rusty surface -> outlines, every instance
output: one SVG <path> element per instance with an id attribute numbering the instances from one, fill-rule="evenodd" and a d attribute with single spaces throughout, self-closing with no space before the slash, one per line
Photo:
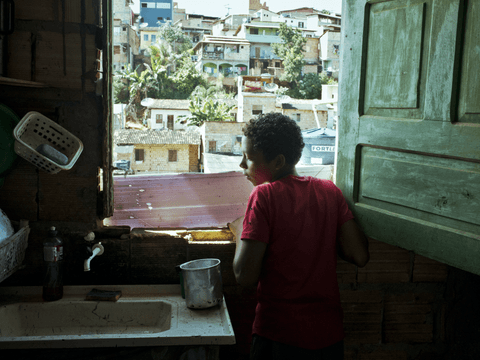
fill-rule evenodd
<path id="1" fill-rule="evenodd" d="M 103 222 L 107 226 L 127 225 L 133 228 L 209 228 L 226 227 L 228 223 L 243 215 L 249 195 L 253 187 L 240 172 L 227 172 L 229 173 L 206 174 L 151 175 L 147 176 L 138 175 L 125 177 L 121 176 L 114 177 L 114 215 Z"/>

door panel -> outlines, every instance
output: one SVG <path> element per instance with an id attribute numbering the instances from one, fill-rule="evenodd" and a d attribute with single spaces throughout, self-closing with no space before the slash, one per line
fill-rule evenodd
<path id="1" fill-rule="evenodd" d="M 478 1 L 448 0 L 397 0 L 387 1 L 343 0 L 344 21 L 342 27 L 342 65 L 340 79 L 337 170 L 336 181 L 346 197 L 357 219 L 369 236 L 413 251 L 417 253 L 475 273 L 480 274 L 480 259 L 474 254 L 480 252 L 480 120 L 479 30 L 478 19 L 480 8 Z"/>
<path id="2" fill-rule="evenodd" d="M 480 88 L 478 85 L 480 82 L 480 73 L 479 69 L 480 63 L 480 22 L 477 20 L 480 19 L 480 2 L 472 0 L 468 2 L 467 7 L 465 26 L 465 45 L 463 49 L 461 85 L 460 91 L 459 110 L 459 121 L 469 123 L 480 123 Z"/>

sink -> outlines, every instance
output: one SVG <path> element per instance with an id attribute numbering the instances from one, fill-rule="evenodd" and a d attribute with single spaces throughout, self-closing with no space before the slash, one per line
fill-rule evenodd
<path id="1" fill-rule="evenodd" d="M 162 332 L 170 328 L 172 304 L 162 301 L 136 302 L 129 301 L 113 302 L 71 301 L 60 301 L 48 303 L 19 303 L 2 306 L 0 310 L 1 336 L 6 337 L 44 336 L 57 335 L 80 335 L 103 334 L 154 333 Z"/>
<path id="2" fill-rule="evenodd" d="M 63 299 L 52 302 L 44 302 L 41 297 L 42 287 L 0 287 L 0 349 L 96 347 L 202 345 L 235 344 L 235 337 L 224 299 L 218 306 L 207 309 L 189 309 L 181 295 L 180 285 L 96 285 L 94 286 L 65 286 Z M 118 301 L 86 301 L 85 296 L 93 288 L 108 290 L 122 290 L 122 295 Z"/>

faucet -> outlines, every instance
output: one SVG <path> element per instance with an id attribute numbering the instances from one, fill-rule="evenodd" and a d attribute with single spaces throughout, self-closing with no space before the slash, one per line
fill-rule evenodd
<path id="1" fill-rule="evenodd" d="M 90 263 L 93 258 L 98 255 L 99 256 L 103 254 L 104 253 L 104 249 L 103 245 L 100 244 L 102 243 L 97 243 L 99 244 L 95 244 L 92 249 L 92 255 L 88 258 L 84 260 L 84 271 L 90 271 Z"/>

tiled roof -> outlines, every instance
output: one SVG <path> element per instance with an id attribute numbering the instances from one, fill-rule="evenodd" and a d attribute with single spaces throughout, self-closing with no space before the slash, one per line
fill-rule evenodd
<path id="1" fill-rule="evenodd" d="M 155 99 L 153 103 L 147 107 L 150 109 L 168 109 L 185 110 L 189 110 L 190 100 L 185 100 L 163 99 Z M 217 101 L 223 102 L 230 106 L 232 105 L 237 106 L 237 100 L 233 99 L 220 99 Z"/>
<path id="2" fill-rule="evenodd" d="M 195 129 L 184 131 L 158 130 L 139 130 L 123 129 L 114 131 L 114 143 L 117 145 L 124 145 L 143 144 L 147 145 L 176 144 L 187 144 L 200 145 L 200 133 Z"/>
<path id="3" fill-rule="evenodd" d="M 153 103 L 152 104 L 148 106 L 148 108 L 152 109 L 169 109 L 188 110 L 189 108 L 190 100 L 186 100 L 164 99 L 155 99 Z"/>

